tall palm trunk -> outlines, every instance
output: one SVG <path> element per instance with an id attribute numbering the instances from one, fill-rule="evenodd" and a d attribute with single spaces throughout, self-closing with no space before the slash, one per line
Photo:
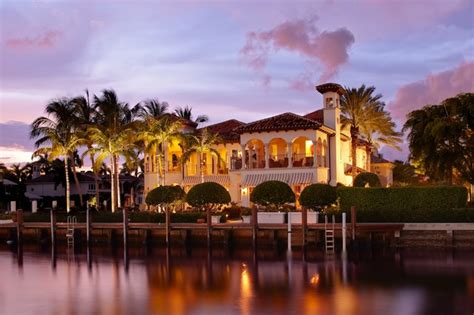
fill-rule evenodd
<path id="1" fill-rule="evenodd" d="M 366 147 L 366 159 L 367 157 L 366 164 L 366 168 L 368 172 L 371 172 L 371 157 L 372 149 L 371 145 L 367 146 Z"/>
<path id="2" fill-rule="evenodd" d="M 69 157 L 65 156 L 64 161 L 65 173 L 66 191 L 66 209 L 69 214 L 70 211 L 70 184 L 69 179 L 68 162 L 68 158 Z"/>
<path id="3" fill-rule="evenodd" d="M 76 170 L 76 166 L 74 161 L 74 157 L 72 157 L 71 160 L 71 164 L 73 172 L 73 175 L 76 187 L 79 197 L 80 202 L 80 206 L 83 207 L 83 198 L 82 191 L 78 178 Z"/>
<path id="4" fill-rule="evenodd" d="M 204 183 L 204 167 L 203 158 L 203 154 L 201 151 L 200 156 L 200 169 L 201 183 Z"/>
<path id="5" fill-rule="evenodd" d="M 116 198 L 115 185 L 114 166 L 114 160 L 113 156 L 110 157 L 111 169 L 111 174 L 110 172 L 111 178 L 111 211 L 114 212 L 116 211 Z"/>
<path id="6" fill-rule="evenodd" d="M 94 175 L 95 193 L 96 202 L 97 208 L 99 208 L 100 202 L 99 190 L 99 186 L 98 175 L 94 167 L 93 170 Z M 94 154 L 90 154 L 90 156 L 91 164 L 94 166 L 95 164 Z M 88 146 L 89 151 L 92 147 L 93 146 Z"/>
<path id="7" fill-rule="evenodd" d="M 357 155 L 356 157 L 357 151 L 357 145 L 359 132 L 357 127 L 351 126 L 350 132 L 351 134 L 351 144 L 352 164 L 352 171 L 351 173 L 353 181 L 357 175 Z"/>
<path id="8" fill-rule="evenodd" d="M 119 159 L 117 155 L 114 155 L 114 168 L 115 180 L 116 190 L 115 188 L 116 196 L 117 208 L 120 208 L 121 206 L 121 193 L 120 184 L 119 171 L 119 167 L 118 162 L 119 164 Z"/>

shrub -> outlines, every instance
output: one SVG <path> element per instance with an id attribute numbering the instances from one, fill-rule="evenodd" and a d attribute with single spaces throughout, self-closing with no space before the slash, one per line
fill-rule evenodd
<path id="1" fill-rule="evenodd" d="M 340 202 L 340 206 L 342 211 L 349 213 L 351 206 L 357 206 L 357 219 L 362 222 L 465 222 L 471 219 L 471 210 L 464 210 L 460 212 L 452 209 L 465 207 L 467 202 L 467 188 L 460 186 L 438 186 L 434 187 L 410 186 L 405 187 L 377 188 L 338 188 L 337 192 Z"/>
<path id="2" fill-rule="evenodd" d="M 186 202 L 192 206 L 196 207 L 209 206 L 213 207 L 213 206 L 226 204 L 230 203 L 231 199 L 229 192 L 224 187 L 217 183 L 213 182 L 206 182 L 193 186 L 188 193 L 186 198 Z"/>
<path id="3" fill-rule="evenodd" d="M 279 181 L 268 181 L 260 184 L 255 187 L 250 196 L 250 200 L 254 203 L 265 206 L 273 206 L 280 207 L 288 203 L 295 203 L 295 195 L 289 185 L 283 182 Z"/>
<path id="4" fill-rule="evenodd" d="M 331 186 L 327 184 L 313 184 L 306 187 L 302 192 L 299 198 L 299 201 L 301 205 L 307 208 L 313 209 L 317 209 L 325 207 L 330 205 L 336 202 L 337 198 L 336 188 Z"/>
<path id="5" fill-rule="evenodd" d="M 159 186 L 150 191 L 147 195 L 145 201 L 149 205 L 166 205 L 178 203 L 185 200 L 186 194 L 183 189 L 179 186 Z"/>
<path id="6" fill-rule="evenodd" d="M 366 187 L 367 185 L 370 187 L 380 187 L 381 183 L 379 178 L 377 174 L 369 172 L 364 172 L 357 175 L 354 180 L 353 186 L 356 187 Z"/>

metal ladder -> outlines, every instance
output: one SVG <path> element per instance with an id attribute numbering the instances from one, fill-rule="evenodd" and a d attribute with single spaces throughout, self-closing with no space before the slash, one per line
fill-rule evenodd
<path id="1" fill-rule="evenodd" d="M 67 242 L 68 247 L 74 247 L 74 239 L 75 227 L 77 223 L 77 219 L 76 216 L 68 216 L 67 219 L 67 230 L 66 234 Z"/>
<path id="2" fill-rule="evenodd" d="M 327 215 L 325 215 L 325 248 L 327 253 L 334 253 L 335 249 L 335 217 L 333 214 L 332 219 L 332 224 L 329 224 Z"/>

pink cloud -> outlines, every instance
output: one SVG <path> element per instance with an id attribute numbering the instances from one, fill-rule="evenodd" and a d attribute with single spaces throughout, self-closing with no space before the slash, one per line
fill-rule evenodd
<path id="1" fill-rule="evenodd" d="M 257 32 L 251 32 L 247 34 L 247 40 L 244 46 L 240 51 L 243 63 L 250 68 L 259 73 L 264 73 L 271 52 L 280 50 L 281 49 L 297 53 L 305 58 L 311 63 L 316 63 L 322 65 L 323 69 L 323 73 L 319 76 L 319 81 L 325 81 L 334 77 L 340 67 L 349 60 L 348 50 L 355 41 L 353 34 L 347 28 L 340 28 L 334 31 L 326 31 L 320 32 L 315 24 L 316 18 L 313 17 L 305 20 L 300 19 L 292 21 L 287 21 L 278 25 L 269 31 Z M 300 76 L 295 83 L 290 84 L 290 87 L 298 89 L 304 86 Z M 302 77 L 308 77 L 307 73 L 302 75 Z"/>
<path id="2" fill-rule="evenodd" d="M 48 31 L 43 34 L 37 36 L 33 38 L 26 37 L 22 38 L 10 38 L 6 40 L 7 47 L 15 49 L 24 49 L 36 47 L 41 48 L 49 48 L 54 46 L 59 38 L 61 37 L 62 33 L 58 31 Z"/>
<path id="3" fill-rule="evenodd" d="M 398 89 L 395 95 L 395 99 L 388 104 L 388 107 L 395 119 L 404 120 L 408 112 L 422 107 L 428 104 L 436 104 L 447 98 L 463 92 L 474 92 L 474 61 L 470 61 L 462 63 L 453 69 L 435 74 L 428 75 L 425 79 L 405 85 Z"/>

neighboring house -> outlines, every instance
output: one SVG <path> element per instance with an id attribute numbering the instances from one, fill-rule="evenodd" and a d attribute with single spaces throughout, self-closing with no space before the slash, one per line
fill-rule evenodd
<path id="1" fill-rule="evenodd" d="M 56 183 L 54 174 L 47 174 L 39 175 L 39 173 L 34 173 L 33 178 L 26 182 L 26 189 L 25 196 L 31 200 L 38 200 L 44 197 L 65 197 L 65 186 L 61 183 Z M 129 199 L 131 197 L 132 187 L 134 188 L 133 195 L 135 199 L 135 203 L 139 204 L 143 202 L 143 196 L 138 188 L 138 193 L 136 187 L 140 188 L 140 179 L 129 175 L 120 175 L 120 184 L 121 194 L 125 197 L 123 204 L 131 203 Z M 78 179 L 81 191 L 83 195 L 95 196 L 96 190 L 94 176 L 93 172 L 82 172 L 77 174 Z M 99 181 L 99 192 L 103 197 L 109 198 L 110 190 L 110 176 L 102 176 Z M 73 177 L 71 175 L 70 186 L 70 195 L 76 195 L 79 193 Z"/>
<path id="2" fill-rule="evenodd" d="M 340 99 L 343 89 L 339 84 L 329 83 L 315 87 L 323 95 L 323 108 L 302 116 L 289 112 L 252 122 L 244 123 L 233 119 L 205 127 L 220 135 L 222 142 L 216 146 L 224 163 L 211 154 L 205 154 L 203 160 L 204 182 L 212 181 L 224 185 L 229 191 L 233 201 L 246 206 L 250 205 L 249 196 L 251 191 L 256 185 L 269 180 L 278 180 L 288 183 L 297 195 L 308 185 L 314 183 L 328 183 L 334 186 L 338 183 L 352 185 L 351 168 L 352 163 L 350 133 L 348 128 L 342 129 L 340 118 Z M 165 164 L 167 168 L 165 176 L 165 185 L 181 185 L 187 190 L 194 185 L 201 182 L 201 165 L 199 156 L 195 155 L 182 166 L 179 162 L 183 151 L 178 140 L 167 145 Z M 156 157 L 145 155 L 144 194 L 161 184 Z M 356 157 L 358 172 L 368 171 L 370 146 L 365 140 L 359 140 Z M 372 160 L 370 168 L 378 172 L 384 185 L 391 185 L 392 179 L 390 162 L 383 160 Z M 185 131 L 191 130 L 192 126 L 188 124 Z"/>
<path id="3" fill-rule="evenodd" d="M 395 164 L 388 160 L 384 159 L 382 154 L 372 154 L 371 159 L 371 171 L 379 176 L 381 183 L 383 187 L 392 186 L 393 184 L 393 169 Z"/>

